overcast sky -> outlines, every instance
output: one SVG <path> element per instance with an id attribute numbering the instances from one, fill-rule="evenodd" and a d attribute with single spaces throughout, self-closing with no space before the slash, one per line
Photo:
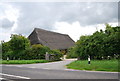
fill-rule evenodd
<path id="1" fill-rule="evenodd" d="M 0 3 L 0 26 L 1 24 L 0 30 L 2 30 L 0 33 L 0 40 L 4 40 L 7 41 L 10 39 L 10 35 L 13 34 L 21 34 L 27 37 L 33 30 L 35 28 L 40 28 L 65 34 L 68 34 L 74 41 L 78 40 L 81 35 L 87 35 L 91 34 L 97 30 L 102 29 L 104 30 L 105 27 L 104 24 L 107 23 L 111 24 L 113 26 L 117 26 L 118 18 L 118 3 L 116 2 L 8 2 L 6 3 Z"/>

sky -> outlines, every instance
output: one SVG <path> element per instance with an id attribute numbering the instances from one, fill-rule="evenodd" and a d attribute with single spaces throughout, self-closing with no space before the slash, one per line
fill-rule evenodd
<path id="1" fill-rule="evenodd" d="M 108 23 L 113 26 L 118 26 L 118 2 L 1 2 L 0 5 L 0 40 L 9 41 L 10 39 L 11 34 L 21 34 L 26 37 L 28 37 L 33 30 L 35 28 L 39 28 L 51 31 L 58 32 L 63 34 L 67 34 L 75 41 L 79 40 L 80 36 L 85 35 L 92 35 L 95 31 L 100 30 L 100 29 L 105 30 L 105 23 Z"/>

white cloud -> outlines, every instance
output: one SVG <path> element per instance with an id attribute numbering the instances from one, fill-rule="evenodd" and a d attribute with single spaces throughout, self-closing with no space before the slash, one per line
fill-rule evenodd
<path id="1" fill-rule="evenodd" d="M 10 4 L 6 3 L 1 3 L 0 6 L 1 6 L 1 10 L 0 11 L 1 11 L 0 18 L 0 40 L 3 40 L 8 41 L 10 39 L 10 35 L 15 32 L 13 31 L 18 27 L 17 24 L 19 16 L 19 9 L 16 8 Z M 2 22 L 5 18 L 8 22 L 9 20 L 8 24 L 6 21 L 6 23 L 2 23 Z M 14 23 L 12 26 L 10 22 L 12 22 L 14 22 Z M 3 25 L 8 27 L 2 27 L 2 24 L 5 24 Z"/>
<path id="2" fill-rule="evenodd" d="M 104 29 L 103 23 L 117 22 L 118 14 L 118 3 L 108 2 L 109 3 L 101 2 L 82 2 L 84 3 L 78 2 L 70 2 L 66 3 L 62 2 L 58 3 L 54 2 L 49 3 L 41 2 L 43 3 L 37 2 L 22 2 L 16 3 L 12 2 L 14 3 L 0 3 L 0 21 L 5 18 L 12 22 L 14 22 L 14 25 L 11 27 L 5 28 L 4 26 L 3 30 L 5 31 L 0 32 L 0 36 L 1 34 L 0 40 L 8 40 L 10 35 L 10 34 L 14 33 L 21 34 L 27 36 L 31 33 L 34 28 L 36 27 L 49 30 L 53 30 L 57 32 L 69 34 L 74 40 L 78 40 L 81 35 L 84 35 L 94 33 L 92 32 L 96 31 L 96 26 L 98 30 L 100 28 Z M 1 21 L 0 23 L 1 25 Z"/>
<path id="3" fill-rule="evenodd" d="M 5 17 L 9 19 L 11 21 L 16 21 L 19 16 L 19 10 L 11 5 L 7 4 L 4 4 L 5 7 L 6 5 L 5 16 Z"/>
<path id="4" fill-rule="evenodd" d="M 8 30 L 10 29 L 6 30 L 2 28 L 0 28 L 0 40 L 1 42 L 4 38 L 4 41 L 8 41 L 10 39 L 11 31 Z"/>
<path id="5" fill-rule="evenodd" d="M 80 37 L 82 35 L 90 35 L 94 33 L 94 32 L 98 30 L 99 32 L 100 29 L 105 30 L 105 25 L 104 24 L 92 25 L 88 26 L 84 26 L 84 27 L 80 25 L 81 24 L 77 21 L 75 22 L 74 22 L 71 24 L 70 24 L 66 22 L 56 22 L 54 26 L 55 28 L 53 31 L 65 34 L 67 34 L 75 41 L 77 41 Z M 115 26 L 117 26 L 117 23 L 110 23 L 110 25 Z"/>

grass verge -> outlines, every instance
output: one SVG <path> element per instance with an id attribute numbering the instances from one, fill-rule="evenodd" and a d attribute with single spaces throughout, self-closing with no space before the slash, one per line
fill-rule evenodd
<path id="1" fill-rule="evenodd" d="M 1 64 L 27 64 L 40 63 L 46 63 L 50 61 L 44 60 L 8 60 L 10 61 L 5 60 L 1 60 L 0 63 Z"/>
<path id="2" fill-rule="evenodd" d="M 85 70 L 98 71 L 107 71 L 114 72 L 118 72 L 118 60 L 92 60 L 90 65 L 89 63 L 88 65 L 88 61 L 86 60 L 82 60 L 78 61 L 75 61 L 67 65 L 66 64 L 67 68 L 72 69 L 81 70 Z M 119 72 L 120 72 L 120 71 L 119 70 Z"/>

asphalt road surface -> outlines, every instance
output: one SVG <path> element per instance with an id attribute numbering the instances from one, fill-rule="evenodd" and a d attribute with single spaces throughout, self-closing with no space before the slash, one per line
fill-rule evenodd
<path id="1" fill-rule="evenodd" d="M 76 70 L 66 69 L 65 67 L 61 69 L 59 69 L 62 67 L 58 66 L 61 67 L 58 69 L 56 69 L 59 63 L 60 62 L 56 62 L 54 63 L 46 63 L 45 65 L 43 64 L 24 65 L 0 65 L 0 68 L 2 68 L 2 72 L 0 72 L 0 76 L 3 76 L 0 79 L 5 79 L 10 81 L 12 79 L 118 79 L 118 73 L 116 72 L 102 72 L 96 71 L 98 72 L 92 71 L 82 71 Z M 64 63 L 60 65 L 63 65 L 69 63 L 71 61 L 66 61 L 66 63 L 65 62 L 61 61 L 62 62 Z M 48 68 L 46 68 L 42 67 L 45 66 Z M 46 66 L 49 66 L 49 69 L 48 67 Z M 39 67 L 41 66 L 42 68 Z"/>

